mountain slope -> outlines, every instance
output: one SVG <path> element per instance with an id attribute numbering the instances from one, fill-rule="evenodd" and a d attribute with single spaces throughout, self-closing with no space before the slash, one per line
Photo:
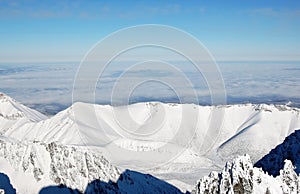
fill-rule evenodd
<path id="1" fill-rule="evenodd" d="M 54 143 L 47 144 L 41 143 L 33 143 L 29 144 L 13 143 L 0 141 L 0 171 L 3 172 L 9 176 L 18 193 L 36 193 L 44 186 L 56 184 L 63 184 L 71 188 L 76 188 L 83 192 L 88 183 L 96 179 L 99 179 L 103 181 L 116 180 L 120 176 L 120 171 L 114 167 L 102 156 L 84 148 L 68 146 L 58 145 Z M 31 184 L 31 188 L 27 186 Z M 27 184 L 23 185 L 25 181 Z"/>
<path id="2" fill-rule="evenodd" d="M 278 145 L 273 149 L 266 155 L 261 159 L 255 163 L 255 166 L 261 168 L 265 171 L 274 176 L 275 176 L 279 175 L 280 169 L 282 169 L 284 165 L 284 161 L 287 159 L 291 161 L 296 168 L 295 170 L 299 175 L 300 171 L 300 130 L 296 130 L 296 131 L 287 137 L 284 141 L 284 142 Z"/>
<path id="3" fill-rule="evenodd" d="M 48 119 L 42 119 L 43 115 L 34 120 L 26 117 L 23 122 L 13 122 L 7 127 L 0 128 L 2 132 L 1 140 L 13 142 L 17 141 L 26 142 L 42 142 L 48 144 L 52 142 L 72 146 L 86 146 L 98 153 L 102 154 L 113 164 L 123 169 L 131 169 L 153 174 L 184 189 L 189 188 L 201 176 L 212 170 L 218 170 L 228 161 L 239 155 L 249 153 L 254 162 L 261 158 L 277 145 L 283 141 L 285 137 L 300 127 L 300 110 L 286 106 L 245 104 L 241 105 L 203 106 L 191 104 L 167 104 L 156 102 L 147 103 L 139 103 L 126 106 L 114 107 L 107 105 L 96 105 L 84 103 L 76 103 L 67 109 Z"/>
<path id="4" fill-rule="evenodd" d="M 81 147 L 77 147 L 58 145 L 54 143 L 47 144 L 41 143 L 33 143 L 29 145 L 4 142 L 0 142 L 0 171 L 6 173 L 0 173 L 0 188 L 4 189 L 6 193 L 10 193 L 13 187 L 15 187 L 14 192 L 21 193 L 51 193 L 55 192 L 72 193 L 85 193 L 87 194 L 102 193 L 169 193 L 179 194 L 182 192 L 174 186 L 168 183 L 150 175 L 128 170 L 125 171 L 121 174 L 119 170 L 111 165 L 105 158 L 100 155 Z M 6 174 L 10 177 L 10 182 Z M 49 186 L 51 185 L 59 185 L 57 186 Z"/>
<path id="5" fill-rule="evenodd" d="M 21 126 L 13 127 L 6 132 L 5 136 L 22 140 L 30 141 L 35 140 L 46 142 L 55 141 L 71 145 L 87 145 L 103 147 L 112 142 L 127 149 L 137 150 L 139 146 L 138 140 L 145 144 L 145 142 L 170 142 L 180 147 L 185 147 L 187 138 L 193 138 L 191 144 L 191 148 L 201 154 L 206 154 L 211 150 L 217 150 L 220 156 L 227 161 L 230 154 L 234 156 L 247 151 L 257 160 L 269 151 L 273 147 L 282 142 L 285 137 L 296 129 L 300 127 L 300 121 L 299 110 L 290 108 L 286 106 L 262 105 L 238 105 L 211 107 L 183 104 L 142 103 L 131 105 L 127 107 L 113 107 L 106 105 L 96 105 L 81 103 L 76 103 L 71 107 L 57 114 L 50 119 L 41 121 L 37 123 L 27 123 Z M 205 138 L 209 128 L 210 119 L 223 124 L 211 143 Z M 211 118 L 213 109 L 220 109 L 223 113 L 222 118 Z M 141 128 L 149 134 L 141 137 L 133 135 L 126 131 L 129 129 L 137 134 Z M 198 117 L 193 120 L 187 119 L 193 114 Z M 129 118 L 128 117 L 128 109 L 135 119 Z M 176 135 L 184 130 L 185 137 Z M 156 143 L 148 145 L 150 150 Z M 129 142 L 136 142 L 134 146 L 132 143 L 129 148 Z M 194 126 L 192 121 L 198 121 Z"/>
<path id="6" fill-rule="evenodd" d="M 36 111 L 25 106 L 6 95 L 2 93 L 0 93 L 0 112 L 1 116 L 5 118 L 14 120 L 20 118 L 25 117 L 29 119 L 30 121 L 37 122 L 43 120 L 47 118 L 46 116 Z"/>
<path id="7" fill-rule="evenodd" d="M 46 116 L 38 112 L 23 105 L 6 95 L 2 93 L 0 93 L 0 134 L 1 134 L 5 133 L 8 129 L 14 125 L 20 126 L 26 123 L 30 123 L 33 122 L 35 123 L 43 120 L 47 118 Z"/>

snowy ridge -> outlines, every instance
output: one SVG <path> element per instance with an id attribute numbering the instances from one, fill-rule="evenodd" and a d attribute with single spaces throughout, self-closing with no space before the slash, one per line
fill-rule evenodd
<path id="1" fill-rule="evenodd" d="M 76 188 L 83 192 L 88 183 L 96 179 L 99 179 L 103 181 L 116 180 L 120 176 L 120 171 L 109 163 L 103 156 L 89 152 L 83 148 L 77 147 L 58 145 L 55 143 L 46 144 L 42 143 L 34 143 L 26 145 L 25 144 L 2 142 L 1 140 L 0 145 L 0 155 L 1 163 L 6 161 L 12 167 L 14 171 L 22 173 L 23 172 L 28 175 L 32 175 L 37 183 L 42 182 L 44 186 L 56 184 L 62 184 L 72 188 Z M 13 185 L 22 190 L 16 192 L 23 193 L 25 192 L 18 185 Z M 14 177 L 13 173 L 5 172 L 9 174 L 12 180 Z M 6 169 L 1 169 L 2 173 Z M 31 190 L 32 194 L 36 192 Z"/>
<path id="2" fill-rule="evenodd" d="M 299 109 L 291 108 L 287 106 L 263 105 L 255 105 L 251 104 L 239 105 L 215 106 L 202 106 L 190 104 L 141 103 L 130 105 L 126 107 L 114 107 L 107 105 L 95 105 L 83 103 L 76 103 L 69 108 L 48 119 L 37 122 L 31 122 L 21 125 L 15 125 L 5 131 L 4 135 L 21 141 L 33 141 L 35 140 L 49 143 L 54 141 L 70 145 L 86 145 L 104 147 L 111 141 L 123 148 L 131 150 L 139 150 L 142 146 L 144 151 L 153 150 L 158 146 L 166 142 L 171 142 L 176 146 L 181 147 L 185 147 L 186 143 L 185 139 L 191 137 L 196 133 L 189 149 L 201 155 L 206 154 L 210 151 L 216 152 L 225 162 L 241 154 L 248 153 L 256 161 L 266 154 L 274 147 L 283 141 L 285 137 L 300 127 L 300 118 Z M 138 141 L 127 134 L 119 134 L 124 131 L 124 127 L 128 128 L 148 130 L 155 129 L 160 129 L 148 136 L 143 136 L 144 140 Z M 204 138 L 208 131 L 210 119 L 214 119 L 215 123 L 222 123 L 219 134 L 210 134 L 217 138 L 211 142 Z M 134 116 L 135 122 L 139 123 L 138 127 L 133 122 L 127 122 L 127 109 Z M 218 110 L 224 113 L 223 117 L 211 118 L 213 110 Z M 176 132 L 185 130 L 186 137 L 176 136 Z M 192 124 L 195 120 L 198 122 L 194 127 Z M 199 115 L 196 119 L 190 115 Z M 89 116 L 95 114 L 95 118 Z M 120 121 L 119 119 L 124 117 L 125 119 Z"/>
<path id="3" fill-rule="evenodd" d="M 46 119 L 47 117 L 39 112 L 29 108 L 23 105 L 6 95 L 2 93 L 0 93 L 0 116 L 11 120 L 17 120 L 18 118 L 27 117 L 30 121 L 35 122 L 37 122 Z"/>
<path id="4" fill-rule="evenodd" d="M 253 161 L 257 161 L 272 149 L 271 144 L 274 147 L 283 141 L 285 137 L 295 131 L 300 124 L 300 118 L 299 109 L 289 107 L 285 105 L 272 105 L 260 104 L 258 105 L 240 105 L 239 110 L 230 112 L 232 113 L 224 116 L 234 117 L 227 123 L 225 117 L 223 128 L 226 128 L 222 134 L 226 137 L 228 132 L 235 130 L 231 137 L 227 138 L 217 149 L 218 154 L 226 161 L 232 160 L 239 155 L 245 154 L 246 153 L 250 155 Z M 238 119 L 240 114 L 247 114 L 247 117 L 243 119 Z M 254 108 L 249 112 L 250 107 Z M 248 114 L 244 109 L 249 110 Z M 235 105 L 237 108 L 239 105 Z"/>
<path id="5" fill-rule="evenodd" d="M 23 105 L 6 95 L 2 93 L 0 93 L 0 134 L 2 134 L 6 132 L 10 127 L 15 126 L 20 126 L 25 124 L 26 123 L 33 123 L 41 121 L 47 119 L 47 117 L 39 112 L 29 108 Z"/>
<path id="6" fill-rule="evenodd" d="M 270 152 L 257 162 L 256 161 L 255 166 L 261 168 L 265 171 L 274 176 L 277 176 L 284 165 L 284 161 L 287 159 L 291 161 L 296 168 L 295 170 L 298 175 L 300 172 L 300 130 L 296 130 L 296 131 L 287 137 L 284 141 L 284 142 L 278 145 L 273 149 Z"/>
<path id="7" fill-rule="evenodd" d="M 262 171 L 263 170 L 255 167 L 254 168 L 249 156 L 250 155 L 245 155 L 235 159 L 231 162 L 227 162 L 223 170 L 219 173 L 213 171 L 209 175 L 204 177 L 199 180 L 193 191 L 194 194 L 219 194 L 217 193 L 226 194 L 241 193 L 245 194 L 260 193 L 274 193 L 278 194 L 281 193 L 298 194 L 300 191 L 300 179 L 295 172 L 292 163 L 288 160 L 285 161 L 284 168 L 280 172 L 279 176 L 275 177 L 269 175 Z"/>

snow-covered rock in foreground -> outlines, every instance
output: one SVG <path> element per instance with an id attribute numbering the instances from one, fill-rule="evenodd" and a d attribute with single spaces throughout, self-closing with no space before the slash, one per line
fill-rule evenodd
<path id="1" fill-rule="evenodd" d="M 14 176 L 15 172 L 23 173 L 27 175 L 32 175 L 32 177 L 36 183 L 43 182 L 39 187 L 62 184 L 71 188 L 75 188 L 84 191 L 89 182 L 98 179 L 102 181 L 117 180 L 120 174 L 119 170 L 113 166 L 102 156 L 98 154 L 95 154 L 83 148 L 78 147 L 58 145 L 54 143 L 47 144 L 41 143 L 33 143 L 29 144 L 13 143 L 0 141 L 0 167 L 4 163 L 8 163 L 13 168 L 13 172 L 4 172 L 7 170 L 1 167 L 0 171 L 8 175 L 19 193 L 36 193 L 33 188 L 25 191 L 17 184 L 21 183 L 17 181 L 14 182 Z M 35 188 L 38 190 L 42 188 Z"/>
<path id="2" fill-rule="evenodd" d="M 277 146 L 255 164 L 256 167 L 260 167 L 261 168 L 265 171 L 274 176 L 275 176 L 279 175 L 280 169 L 282 169 L 284 165 L 284 161 L 287 159 L 291 161 L 296 168 L 295 170 L 299 175 L 300 171 L 300 130 L 296 130 L 296 131 L 287 137 L 282 144 L 280 144 Z"/>
<path id="3" fill-rule="evenodd" d="M 254 167 L 250 159 L 249 155 L 245 155 L 237 158 L 231 162 L 227 162 L 223 170 L 219 173 L 215 172 L 211 172 L 208 176 L 201 178 L 196 185 L 195 189 L 192 193 L 199 194 L 215 194 L 219 193 L 224 194 L 230 193 L 241 194 L 264 193 L 285 193 L 296 194 L 300 193 L 300 179 L 294 171 L 294 167 L 290 161 L 286 159 L 284 167 L 280 172 L 280 175 L 276 177 L 271 176 L 264 172 L 259 168 Z"/>
<path id="4" fill-rule="evenodd" d="M 32 143 L 28 145 L 17 143 L 6 142 L 0 141 L 0 171 L 5 173 L 0 173 L 0 189 L 4 183 L 4 187 L 5 193 L 15 188 L 16 193 L 22 194 L 49 193 L 71 193 L 76 194 L 83 193 L 88 194 L 101 193 L 142 193 L 146 194 L 159 193 L 166 193 L 181 194 L 180 190 L 174 186 L 149 174 L 145 174 L 134 171 L 126 170 L 121 174 L 119 170 L 111 165 L 104 157 L 91 150 L 87 150 L 81 147 L 58 145 L 54 143 L 47 144 L 43 143 Z M 11 172 L 2 166 L 8 163 L 8 167 L 12 167 Z M 1 179 L 1 174 L 5 177 Z M 21 183 L 28 182 L 24 185 Z"/>

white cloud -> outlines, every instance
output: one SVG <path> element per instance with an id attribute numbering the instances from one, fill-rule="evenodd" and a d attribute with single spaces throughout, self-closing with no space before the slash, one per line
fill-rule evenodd
<path id="1" fill-rule="evenodd" d="M 220 64 L 221 72 L 224 79 L 227 94 L 229 98 L 228 103 L 239 102 L 271 102 L 295 100 L 300 104 L 300 98 L 299 94 L 300 88 L 299 68 L 300 62 L 259 62 L 228 62 Z M 72 93 L 74 77 L 78 66 L 74 64 L 50 64 L 8 64 L 10 65 L 0 64 L 0 92 L 4 92 L 23 103 L 33 105 L 47 105 L 49 110 L 55 109 L 67 106 L 72 102 Z M 186 70 L 187 78 L 191 80 L 195 87 L 189 88 L 178 78 L 178 74 L 164 74 L 164 82 L 171 83 L 170 87 L 159 82 L 147 82 L 137 87 L 131 92 L 132 102 L 151 100 L 157 100 L 174 102 L 177 99 L 184 99 L 184 102 L 192 101 L 193 92 L 196 92 L 199 97 L 201 103 L 206 102 L 210 102 L 210 92 L 206 84 L 205 80 L 196 73 Z M 94 83 L 92 87 L 96 87 L 95 94 L 97 103 L 108 103 L 110 102 L 114 84 L 119 73 L 114 74 L 114 72 L 122 70 L 123 66 L 119 63 L 119 67 L 114 67 L 113 70 L 104 77 L 104 81 L 101 86 Z M 161 78 L 150 74 L 155 74 L 155 72 L 151 72 L 146 76 L 143 77 L 145 71 L 136 72 L 136 71 L 125 79 L 123 81 L 125 85 L 130 85 L 135 79 L 140 78 L 144 79 L 153 77 L 154 79 Z M 121 103 L 127 103 L 127 96 L 128 92 L 124 87 L 124 91 L 120 90 L 115 97 L 115 101 Z M 86 89 L 87 85 L 82 88 Z"/>
<path id="2" fill-rule="evenodd" d="M 271 17 L 288 17 L 286 18 L 295 17 L 299 17 L 300 15 L 300 9 L 275 9 L 268 7 L 264 7 L 266 8 L 259 8 L 251 10 L 250 13 L 252 15 L 261 15 Z"/>

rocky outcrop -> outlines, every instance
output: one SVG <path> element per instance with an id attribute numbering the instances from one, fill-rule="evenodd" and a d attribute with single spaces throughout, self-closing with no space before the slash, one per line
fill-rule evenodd
<path id="1" fill-rule="evenodd" d="M 290 160 L 295 167 L 296 167 L 295 171 L 299 174 L 300 172 L 300 141 L 300 130 L 296 130 L 296 131 L 287 137 L 285 138 L 284 142 L 280 144 L 277 146 L 261 159 L 253 166 L 261 168 L 265 171 L 274 176 L 278 176 L 280 172 L 280 171 L 284 166 L 284 162 L 286 159 Z"/>
<path id="2" fill-rule="evenodd" d="M 75 189 L 79 189 L 80 191 L 84 191 L 88 183 L 96 179 L 98 179 L 102 181 L 117 180 L 120 174 L 119 170 L 113 166 L 101 155 L 89 152 L 89 151 L 79 147 L 68 146 L 64 146 L 53 143 L 48 144 L 38 143 L 34 143 L 26 145 L 19 143 L 1 142 L 0 143 L 0 159 L 8 161 L 13 168 L 17 171 L 22 171 L 33 175 L 37 182 L 46 179 L 50 179 L 56 185 L 62 184 Z"/>
<path id="3" fill-rule="evenodd" d="M 264 172 L 261 169 L 254 167 L 248 155 L 247 155 L 236 158 L 233 162 L 228 162 L 220 173 L 215 172 L 211 172 L 209 175 L 204 177 L 199 180 L 193 192 L 195 194 L 226 194 L 240 194 L 263 193 L 284 193 L 295 194 L 300 193 L 300 179 L 294 171 L 294 167 L 290 161 L 286 160 L 285 163 L 284 168 L 280 171 L 280 175 L 276 177 L 271 176 Z"/>

